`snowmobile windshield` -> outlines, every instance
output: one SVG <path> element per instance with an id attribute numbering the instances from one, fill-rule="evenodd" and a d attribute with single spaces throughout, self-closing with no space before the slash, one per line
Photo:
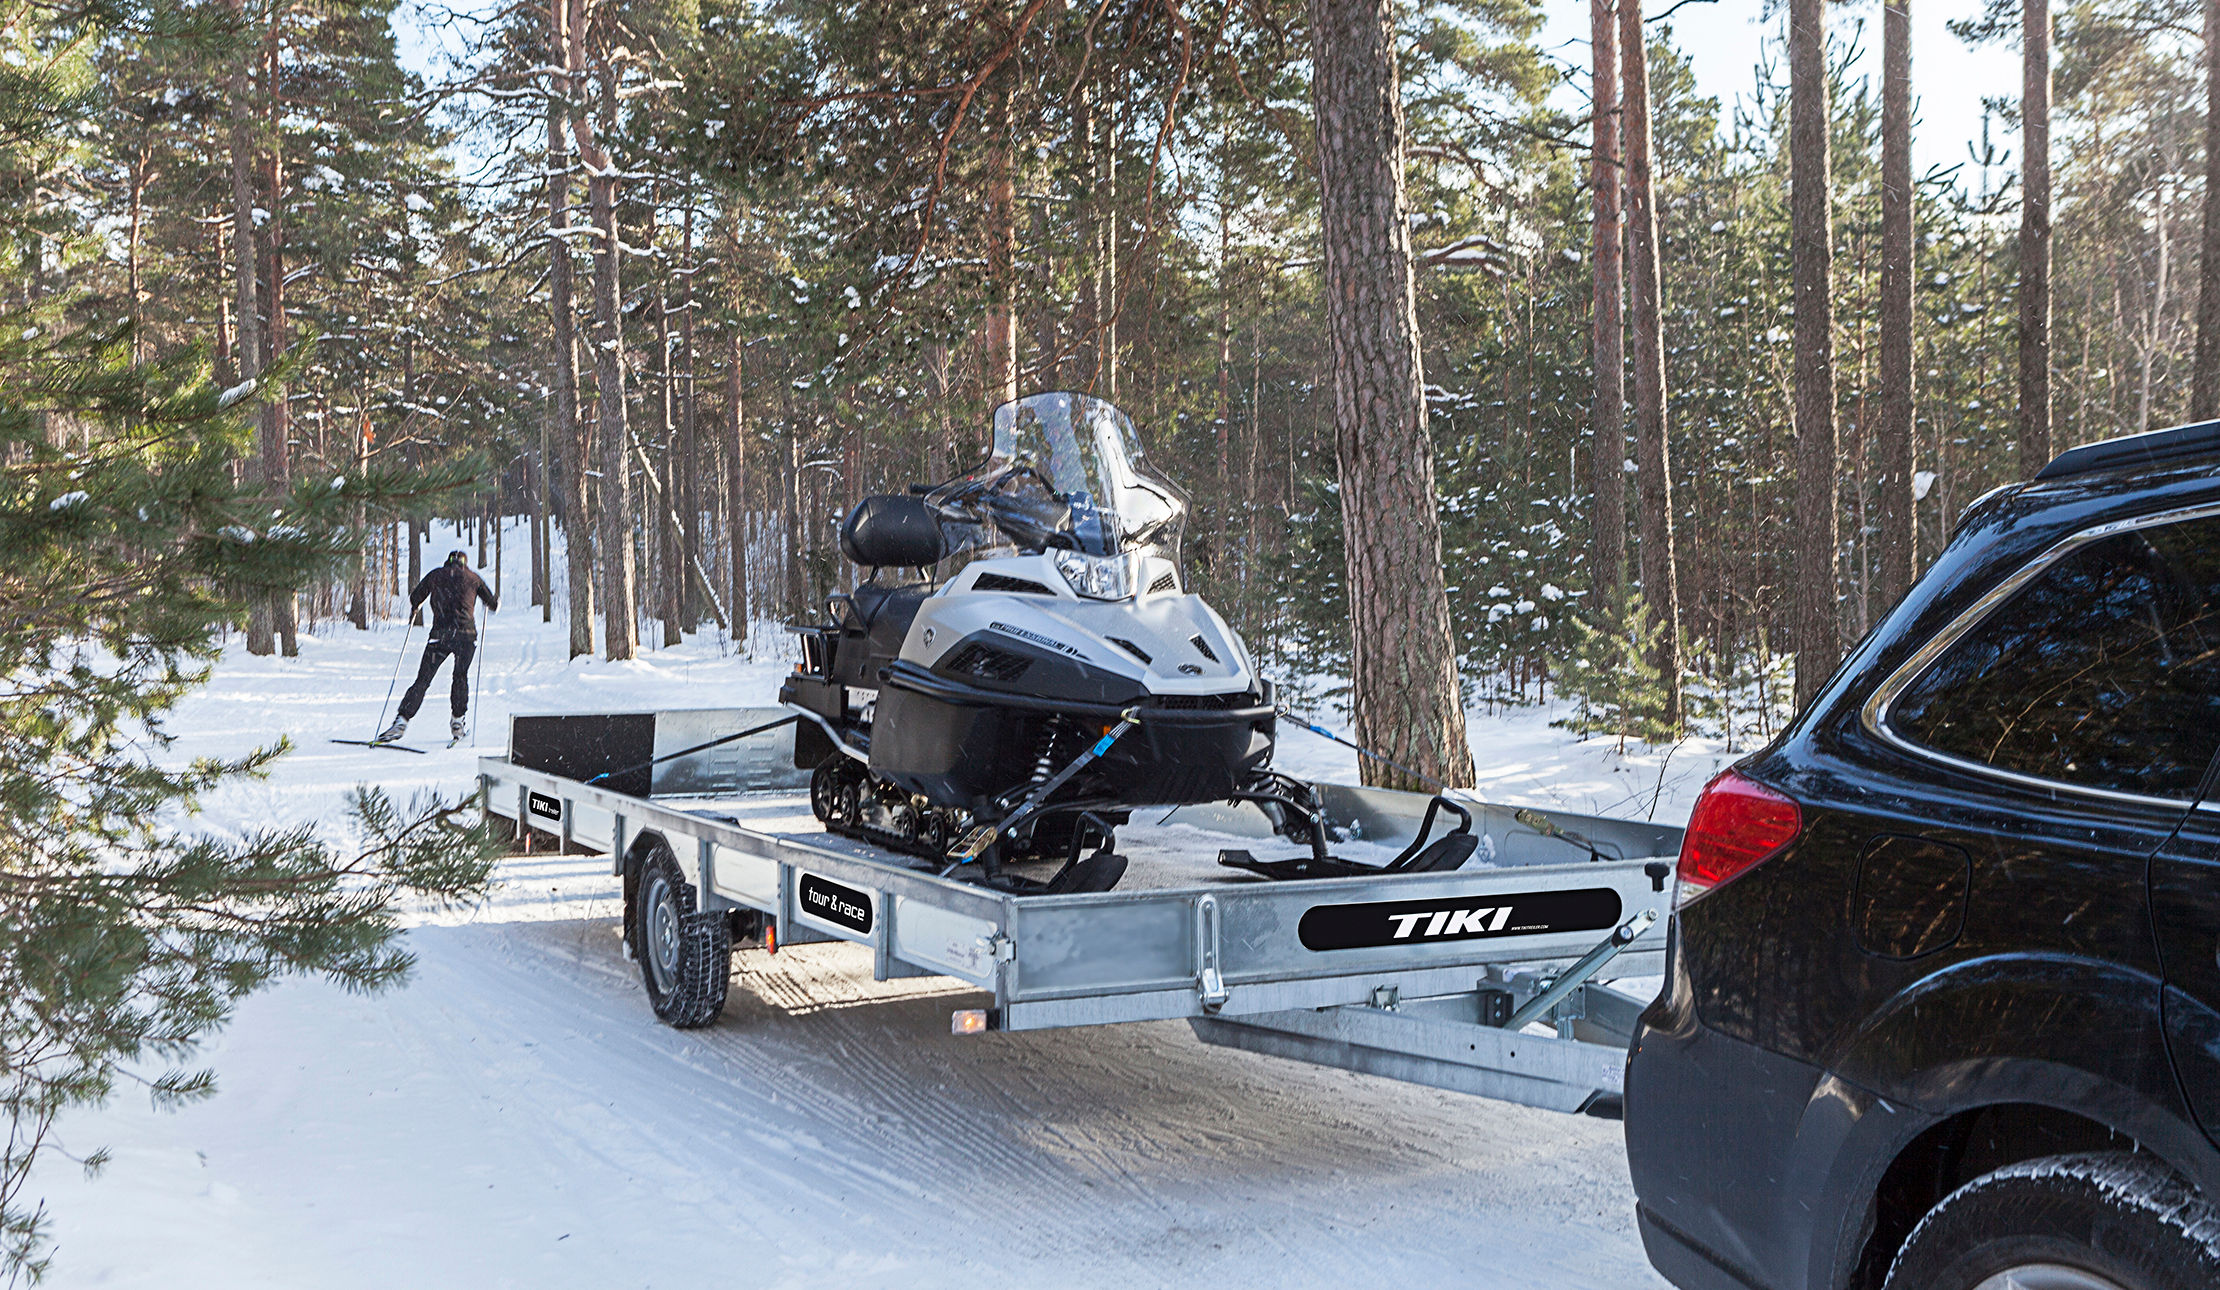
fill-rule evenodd
<path id="1" fill-rule="evenodd" d="M 1147 552 L 1177 563 L 1188 502 L 1184 492 L 1149 465 L 1131 421 L 1111 404 L 1079 393 L 1044 393 L 1004 405 L 995 412 L 992 454 L 978 469 L 933 490 L 929 499 L 941 516 L 951 561 L 944 573 L 987 554 L 1062 551 L 1101 557 Z"/>

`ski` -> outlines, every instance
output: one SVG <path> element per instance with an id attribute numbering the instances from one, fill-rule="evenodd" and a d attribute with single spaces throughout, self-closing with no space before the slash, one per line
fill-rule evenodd
<path id="1" fill-rule="evenodd" d="M 370 740 L 336 739 L 330 739 L 331 743 L 346 745 L 390 749 L 422 755 L 426 755 L 426 750 L 412 747 L 393 742 L 385 742 Z"/>

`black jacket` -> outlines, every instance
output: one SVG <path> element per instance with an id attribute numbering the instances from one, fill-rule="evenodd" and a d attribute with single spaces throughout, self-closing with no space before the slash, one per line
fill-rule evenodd
<path id="1" fill-rule="evenodd" d="M 431 637 L 435 639 L 475 638 L 474 601 L 482 598 L 490 612 L 497 609 L 496 596 L 481 577 L 464 564 L 440 566 L 424 576 L 410 593 L 412 612 L 429 599 L 433 614 Z"/>

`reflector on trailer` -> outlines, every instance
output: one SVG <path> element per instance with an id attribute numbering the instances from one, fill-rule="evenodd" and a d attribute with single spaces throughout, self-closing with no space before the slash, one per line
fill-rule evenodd
<path id="1" fill-rule="evenodd" d="M 951 1033 L 955 1035 L 970 1035 L 984 1033 L 989 1029 L 987 1011 L 983 1009 L 964 1009 L 953 1011 L 951 1021 Z"/>

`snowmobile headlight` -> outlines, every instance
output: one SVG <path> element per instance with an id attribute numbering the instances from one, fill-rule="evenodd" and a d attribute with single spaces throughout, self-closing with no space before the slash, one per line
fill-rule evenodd
<path id="1" fill-rule="evenodd" d="M 1057 567 L 1069 586 L 1079 596 L 1107 600 L 1119 600 L 1132 596 L 1135 590 L 1134 561 L 1130 555 L 1098 556 L 1066 551 L 1056 555 Z"/>

